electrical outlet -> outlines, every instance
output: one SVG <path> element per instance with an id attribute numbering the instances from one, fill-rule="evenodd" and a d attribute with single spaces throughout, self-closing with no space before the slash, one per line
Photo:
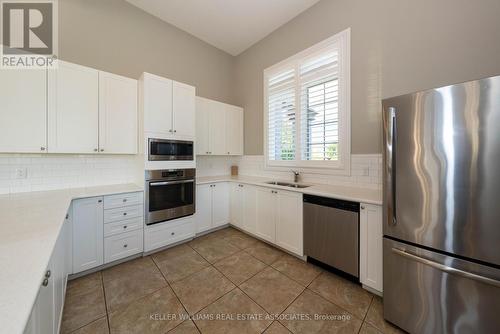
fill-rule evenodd
<path id="1" fill-rule="evenodd" d="M 361 176 L 369 176 L 369 167 L 364 167 L 363 170 L 363 175 Z"/>
<path id="2" fill-rule="evenodd" d="M 15 171 L 15 178 L 18 179 L 26 179 L 27 177 L 27 168 L 17 168 Z"/>

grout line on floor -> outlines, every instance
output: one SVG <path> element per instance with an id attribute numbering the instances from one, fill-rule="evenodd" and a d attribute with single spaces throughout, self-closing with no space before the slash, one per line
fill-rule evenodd
<path id="1" fill-rule="evenodd" d="M 108 332 L 111 333 L 110 321 L 109 314 L 107 306 L 106 292 L 104 284 L 104 280 L 102 270 L 100 272 L 101 283 L 102 285 L 104 299 L 104 303 L 106 315 L 107 322 Z"/>

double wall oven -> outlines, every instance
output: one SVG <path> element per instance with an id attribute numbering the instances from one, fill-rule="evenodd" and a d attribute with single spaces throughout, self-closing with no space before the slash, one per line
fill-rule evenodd
<path id="1" fill-rule="evenodd" d="M 171 169 L 167 170 L 149 170 L 145 172 L 145 217 L 146 225 L 151 225 L 178 218 L 194 214 L 195 210 L 195 169 Z"/>

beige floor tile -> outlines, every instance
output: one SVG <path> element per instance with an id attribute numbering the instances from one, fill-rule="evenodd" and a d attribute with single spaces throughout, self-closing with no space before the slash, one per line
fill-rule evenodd
<path id="1" fill-rule="evenodd" d="M 104 280 L 104 285 L 106 300 L 106 304 L 109 312 L 115 311 L 126 306 L 130 303 L 146 295 L 165 287 L 167 283 L 159 270 L 149 257 L 146 261 L 127 266 L 123 268 L 114 269 L 118 267 L 109 269 L 114 270 L 110 275 L 106 275 L 107 271 L 103 272 L 103 278 L 109 278 Z M 123 264 L 119 266 L 125 266 Z"/>
<path id="2" fill-rule="evenodd" d="M 291 331 L 296 334 L 307 333 L 307 334 L 320 333 L 358 333 L 363 321 L 355 317 L 336 305 L 324 299 L 310 290 L 306 289 L 287 309 L 281 316 L 280 321 L 285 326 Z M 300 319 L 297 315 L 301 315 L 308 318 Z"/>
<path id="3" fill-rule="evenodd" d="M 188 276 L 210 265 L 206 260 L 190 247 L 184 244 L 161 252 L 153 255 L 153 259 L 167 280 L 172 283 Z"/>
<path id="4" fill-rule="evenodd" d="M 213 232 L 208 235 L 215 237 L 225 238 L 233 236 L 238 236 L 243 234 L 242 232 L 232 227 L 226 227 L 228 228 L 221 229 Z"/>
<path id="5" fill-rule="evenodd" d="M 117 265 L 110 268 L 102 271 L 103 282 L 105 283 L 114 280 L 127 277 L 134 273 L 147 271 L 151 270 L 156 267 L 156 266 L 149 256 L 139 258 Z"/>
<path id="6" fill-rule="evenodd" d="M 365 317 L 371 302 L 373 295 L 362 288 L 361 286 L 347 280 L 331 273 L 324 272 L 319 276 L 309 285 L 309 289 L 314 291 L 333 303 L 343 308 L 354 315 L 362 319 Z"/>
<path id="7" fill-rule="evenodd" d="M 241 252 L 235 254 L 219 261 L 213 265 L 234 283 L 234 284 L 238 285 L 264 269 L 267 265 L 245 252 L 241 251 Z"/>
<path id="8" fill-rule="evenodd" d="M 245 234 L 241 233 L 240 234 L 236 234 L 223 238 L 227 241 L 233 245 L 241 249 L 245 249 L 255 245 L 259 242 L 258 240 Z"/>
<path id="9" fill-rule="evenodd" d="M 304 287 L 272 268 L 268 266 L 268 268 L 259 273 L 247 281 L 243 283 L 240 287 L 243 291 L 267 311 L 272 314 L 279 314 L 303 291 Z"/>
<path id="10" fill-rule="evenodd" d="M 110 313 L 109 318 L 111 333 L 128 334 L 136 333 L 140 334 L 147 333 L 149 334 L 164 333 L 178 325 L 183 321 L 183 317 L 187 317 L 187 314 L 177 298 L 168 286 L 151 294 L 143 297 L 133 302 L 124 308 L 116 312 Z"/>
<path id="11" fill-rule="evenodd" d="M 381 332 L 377 329 L 371 325 L 366 322 L 364 322 L 359 333 L 360 334 L 384 334 Z"/>
<path id="12" fill-rule="evenodd" d="M 68 281 L 67 286 L 67 293 L 78 294 L 87 292 L 91 289 L 97 286 L 102 286 L 102 277 L 101 272 L 97 272 L 79 278 Z"/>
<path id="13" fill-rule="evenodd" d="M 190 314 L 193 314 L 199 311 L 234 288 L 234 284 L 213 267 L 208 267 L 182 280 L 176 282 L 171 285 L 177 295 Z"/>
<path id="14" fill-rule="evenodd" d="M 109 334 L 108 322 L 107 317 L 103 317 L 71 333 L 72 334 Z"/>
<path id="15" fill-rule="evenodd" d="M 229 256 L 239 251 L 240 249 L 221 238 L 215 237 L 207 238 L 200 241 L 196 240 L 190 243 L 190 246 L 194 249 L 203 257 L 209 262 L 213 264 L 217 261 Z"/>
<path id="16" fill-rule="evenodd" d="M 291 332 L 285 327 L 277 321 L 274 321 L 266 330 L 264 333 L 265 334 L 291 334 Z"/>
<path id="17" fill-rule="evenodd" d="M 285 255 L 272 264 L 272 267 L 303 285 L 306 286 L 310 284 L 322 271 L 319 267 L 315 266 L 290 255 Z"/>
<path id="18" fill-rule="evenodd" d="M 381 331 L 385 334 L 389 334 L 404 333 L 404 332 L 395 326 L 384 320 L 383 313 L 383 308 L 382 299 L 375 295 L 371 304 L 367 315 L 365 321 L 372 325 Z"/>
<path id="19" fill-rule="evenodd" d="M 259 242 L 254 245 L 250 247 L 245 249 L 245 251 L 265 263 L 269 265 L 273 263 L 281 257 L 285 255 L 285 253 L 281 251 L 262 242 Z"/>
<path id="20" fill-rule="evenodd" d="M 181 324 L 170 331 L 169 330 L 168 334 L 198 334 L 200 333 L 193 322 L 190 320 L 186 320 L 188 321 L 185 321 Z"/>
<path id="21" fill-rule="evenodd" d="M 106 311 L 103 288 L 102 285 L 96 285 L 85 290 L 79 289 L 67 293 L 65 303 L 61 328 L 61 333 L 68 333 L 86 325 L 106 315 Z"/>
<path id="22" fill-rule="evenodd" d="M 272 321 L 268 313 L 253 301 L 240 290 L 236 288 L 219 299 L 195 315 L 194 318 L 196 324 L 202 333 L 239 333 L 243 334 L 260 333 L 269 326 Z"/>

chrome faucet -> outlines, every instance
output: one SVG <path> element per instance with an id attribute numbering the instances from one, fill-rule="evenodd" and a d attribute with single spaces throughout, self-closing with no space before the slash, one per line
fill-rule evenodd
<path id="1" fill-rule="evenodd" d="M 294 175 L 294 182 L 297 183 L 299 182 L 299 179 L 300 173 L 297 171 L 292 170 L 292 171 Z"/>

